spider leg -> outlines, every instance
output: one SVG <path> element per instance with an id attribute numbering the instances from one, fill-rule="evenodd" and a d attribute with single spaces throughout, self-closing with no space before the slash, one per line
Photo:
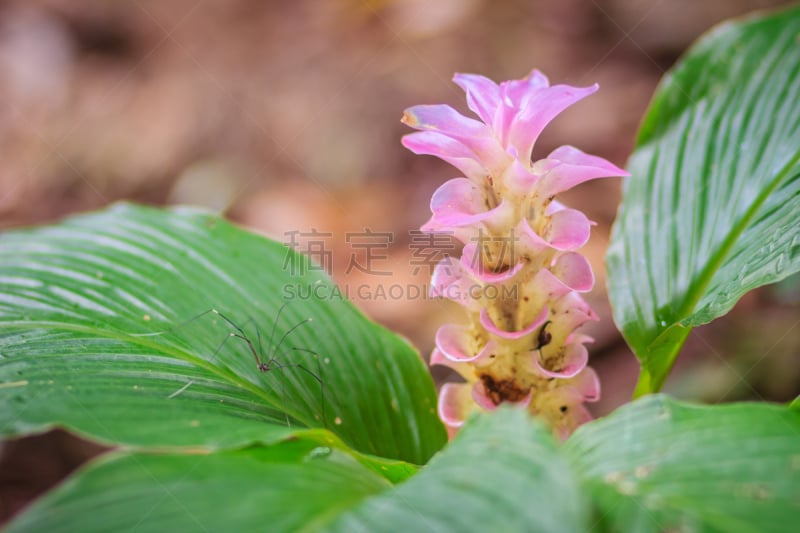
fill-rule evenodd
<path id="1" fill-rule="evenodd" d="M 317 353 L 308 349 L 298 348 L 293 348 L 290 350 L 305 352 L 313 355 L 317 358 L 318 374 L 313 372 L 307 367 L 300 363 L 283 363 L 274 357 L 270 361 L 269 365 L 275 365 L 275 368 L 282 370 L 289 368 L 296 368 L 304 372 L 315 380 L 320 385 L 321 415 L 324 427 L 327 428 L 327 423 L 325 407 L 326 402 L 324 381 L 321 377 L 322 372 L 321 365 L 319 361 L 319 357 Z M 284 353 L 279 355 L 286 355 Z"/>

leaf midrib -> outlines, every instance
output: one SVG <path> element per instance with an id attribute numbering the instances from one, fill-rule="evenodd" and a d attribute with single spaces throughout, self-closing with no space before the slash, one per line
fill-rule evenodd
<path id="1" fill-rule="evenodd" d="M 753 219 L 772 194 L 790 174 L 792 170 L 800 161 L 800 149 L 787 163 L 776 176 L 760 193 L 745 213 L 734 226 L 716 252 L 710 256 L 710 260 L 694 283 L 690 284 L 690 288 L 687 292 L 688 297 L 679 309 L 678 316 L 687 318 L 694 310 L 705 294 L 715 275 L 731 252 L 737 240 L 749 227 Z"/>

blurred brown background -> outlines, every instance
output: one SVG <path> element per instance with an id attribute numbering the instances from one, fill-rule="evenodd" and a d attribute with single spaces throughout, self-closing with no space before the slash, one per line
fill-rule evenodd
<path id="1" fill-rule="evenodd" d="M 404 108 L 419 103 L 448 103 L 465 110 L 463 93 L 449 80 L 455 71 L 482 73 L 496 80 L 524 77 L 535 66 L 557 83 L 600 84 L 601 91 L 554 120 L 535 148 L 537 158 L 561 144 L 572 144 L 623 166 L 632 146 L 637 124 L 660 77 L 701 33 L 725 18 L 791 2 L 759 0 L 508 0 L 413 0 L 157 1 L 23 0 L 0 2 L 0 229 L 47 222 L 123 199 L 160 205 L 178 203 L 200 204 L 225 213 L 233 220 L 287 243 L 289 230 L 330 232 L 334 279 L 344 286 L 426 283 L 426 268 L 414 275 L 408 231 L 427 221 L 430 194 L 458 171 L 433 158 L 413 156 L 398 141 L 409 130 L 398 122 Z M 729 316 L 693 332 L 666 389 L 681 397 L 709 401 L 744 399 L 790 400 L 799 390 L 798 284 L 796 279 L 746 296 Z M 599 278 L 590 300 L 603 320 L 587 328 L 597 339 L 591 354 L 603 382 L 604 399 L 592 408 L 602 415 L 630 398 L 638 366 L 613 326 L 604 286 L 603 254 L 619 200 L 619 180 L 600 180 L 571 191 L 562 201 L 587 212 L 598 224 L 586 249 Z M 62 433 L 0 444 L 0 521 L 97 450 Z M 437 326 L 449 319 L 460 320 L 460 310 L 447 302 L 400 299 L 355 300 L 371 317 L 408 336 L 427 355 Z M 394 273 L 390 278 L 346 270 L 351 249 L 344 235 L 366 229 L 396 235 L 378 268 Z"/>

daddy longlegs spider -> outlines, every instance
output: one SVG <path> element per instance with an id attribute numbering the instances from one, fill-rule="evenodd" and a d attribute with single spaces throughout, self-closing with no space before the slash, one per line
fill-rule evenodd
<path id="1" fill-rule="evenodd" d="M 305 324 L 312 322 L 312 318 L 306 318 L 285 331 L 276 344 L 272 344 L 280 317 L 283 311 L 289 302 L 285 302 L 279 309 L 274 319 L 268 342 L 268 353 L 264 352 L 263 342 L 261 331 L 252 316 L 243 326 L 250 322 L 254 323 L 257 336 L 257 347 L 241 326 L 221 312 L 213 308 L 203 312 L 175 327 L 163 332 L 140 334 L 133 334 L 133 336 L 156 336 L 175 331 L 211 313 L 217 315 L 233 329 L 217 347 L 209 360 L 214 360 L 230 338 L 237 338 L 244 342 L 254 359 L 257 369 L 264 374 L 276 370 L 283 370 L 294 368 L 301 370 L 316 381 L 320 385 L 321 408 L 321 417 L 324 427 L 327 427 L 325 408 L 325 397 L 324 382 L 321 377 L 321 367 L 318 353 L 306 348 L 292 347 L 288 350 L 312 354 L 317 360 L 319 374 L 315 373 L 301 363 L 284 363 L 277 358 L 282 355 L 278 352 L 289 335 Z M 292 427 L 284 404 L 283 412 L 286 418 L 287 426 Z M 285 402 L 285 384 L 281 381 L 282 394 Z M 188 384 L 178 392 L 182 392 L 190 385 Z"/>
<path id="2" fill-rule="evenodd" d="M 325 406 L 324 383 L 320 376 L 299 363 L 287 364 L 278 360 L 276 356 L 280 347 L 289 335 L 303 325 L 312 322 L 312 318 L 307 318 L 291 327 L 282 335 L 277 344 L 272 344 L 281 313 L 288 303 L 281 306 L 274 320 L 268 345 L 273 348 L 267 359 L 264 355 L 262 337 L 258 325 L 254 323 L 257 335 L 258 350 L 256 350 L 254 344 L 241 327 L 216 309 L 209 310 L 218 316 L 237 331 L 230 333 L 217 350 L 218 352 L 230 338 L 235 337 L 244 341 L 253 357 L 259 371 L 267 373 L 273 370 L 283 370 L 289 368 L 297 368 L 313 378 L 320 385 L 321 401 L 321 416 L 324 426 L 328 427 L 325 417 Z M 317 360 L 318 368 L 321 374 L 321 366 L 319 366 L 319 355 L 313 351 L 305 348 L 291 347 L 291 351 L 305 352 L 314 356 Z M 288 426 L 289 425 L 288 414 L 284 412 Z M 285 396 L 285 384 L 281 383 Z"/>

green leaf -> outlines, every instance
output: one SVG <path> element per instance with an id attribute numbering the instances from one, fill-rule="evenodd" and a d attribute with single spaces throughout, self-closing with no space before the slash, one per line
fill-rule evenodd
<path id="1" fill-rule="evenodd" d="M 617 531 L 672 531 L 781 532 L 793 530 L 800 519 L 800 412 L 783 406 L 749 403 L 709 406 L 700 406 L 682 403 L 661 395 L 653 395 L 621 408 L 610 416 L 583 426 L 568 440 L 564 449 L 595 500 L 597 529 Z"/>
<path id="2" fill-rule="evenodd" d="M 518 531 L 557 532 L 586 531 L 587 509 L 579 493 L 576 478 L 566 461 L 559 455 L 550 430 L 529 418 L 524 412 L 510 408 L 501 408 L 498 412 L 471 419 L 447 448 L 416 475 L 395 489 L 370 498 L 353 510 L 343 514 L 331 529 L 335 531 Z"/>
<path id="3" fill-rule="evenodd" d="M 67 532 L 150 531 L 311 531 L 365 498 L 391 487 L 388 482 L 337 451 L 294 442 L 266 448 L 223 452 L 206 455 L 182 455 L 114 454 L 96 461 L 30 507 L 12 522 L 6 533 L 29 531 Z"/>
<path id="4" fill-rule="evenodd" d="M 422 464 L 443 445 L 447 437 L 435 413 L 435 391 L 429 374 L 418 354 L 405 340 L 364 318 L 349 302 L 345 301 L 325 274 L 309 268 L 306 259 L 279 244 L 243 230 L 205 212 L 187 209 L 168 211 L 119 204 L 109 210 L 70 219 L 54 226 L 0 234 L 0 435 L 18 435 L 62 426 L 105 443 L 152 448 L 187 446 L 209 450 L 237 447 L 253 442 L 275 442 L 305 427 L 326 427 L 360 452 Z M 269 372 L 260 372 L 248 347 L 221 315 L 209 312 L 188 320 L 214 307 L 242 328 L 265 363 L 275 356 Z"/>
<path id="5" fill-rule="evenodd" d="M 8 533 L 26 531 L 151 531 L 317 531 L 505 531 L 578 532 L 587 530 L 587 508 L 578 493 L 578 483 L 563 457 L 559 457 L 550 431 L 517 410 L 501 409 L 496 413 L 475 418 L 468 422 L 454 441 L 418 474 L 396 488 L 355 461 L 351 457 L 302 439 L 273 446 L 196 456 L 184 455 L 117 454 L 93 463 L 24 512 L 11 525 Z"/>
<path id="6" fill-rule="evenodd" d="M 800 269 L 800 240 L 797 219 L 800 206 L 800 7 L 725 24 L 702 39 L 662 81 L 647 113 L 628 167 L 632 175 L 626 182 L 622 207 L 615 225 L 608 255 L 609 288 L 616 322 L 643 365 L 637 395 L 660 389 L 690 329 L 725 314 L 748 290 L 781 280 Z"/>
<path id="7" fill-rule="evenodd" d="M 93 462 L 22 513 L 10 525 L 8 531 L 183 531 L 187 530 L 352 531 L 530 531 L 545 532 L 620 531 L 653 532 L 686 530 L 753 533 L 790 531 L 800 518 L 800 412 L 785 406 L 746 403 L 710 407 L 686 404 L 655 394 L 624 407 L 607 418 L 584 425 L 559 449 L 549 430 L 520 411 L 509 407 L 470 419 L 457 437 L 420 471 L 395 487 L 386 477 L 385 470 L 412 472 L 405 466 L 375 459 L 369 466 L 348 454 L 303 437 L 274 445 L 204 454 L 176 453 L 114 453 Z"/>

